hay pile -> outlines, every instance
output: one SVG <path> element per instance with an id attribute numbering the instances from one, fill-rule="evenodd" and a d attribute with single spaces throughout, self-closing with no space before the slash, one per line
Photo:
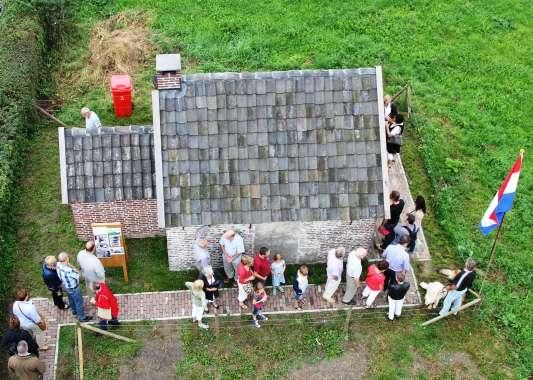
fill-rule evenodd
<path id="1" fill-rule="evenodd" d="M 142 12 L 123 12 L 113 16 L 97 25 L 93 30 L 89 43 L 88 62 L 84 75 L 93 81 L 107 81 L 110 75 L 116 73 L 125 73 L 133 75 L 138 67 L 152 59 L 155 49 L 150 37 L 150 32 L 147 26 L 147 15 Z"/>

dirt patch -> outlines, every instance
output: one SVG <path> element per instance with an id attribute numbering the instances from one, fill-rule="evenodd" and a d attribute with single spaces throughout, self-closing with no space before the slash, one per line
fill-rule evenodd
<path id="1" fill-rule="evenodd" d="M 468 354 L 460 351 L 458 352 L 442 352 L 436 356 L 435 360 L 431 360 L 423 356 L 416 352 L 413 352 L 413 365 L 410 372 L 410 377 L 414 378 L 421 375 L 424 375 L 429 378 L 438 378 L 445 377 L 459 380 L 460 379 L 486 379 L 486 377 L 481 374 L 479 368 L 472 360 Z"/>
<path id="2" fill-rule="evenodd" d="M 84 74 L 93 81 L 104 81 L 113 73 L 127 73 L 131 75 L 136 72 L 137 68 L 144 63 L 153 58 L 154 46 L 148 26 L 148 18 L 145 12 L 121 12 L 97 24 L 92 32 L 89 44 L 88 64 Z"/>
<path id="3" fill-rule="evenodd" d="M 176 379 L 176 364 L 182 357 L 179 334 L 179 326 L 172 322 L 166 323 L 162 322 L 154 326 L 152 332 L 148 334 L 143 347 L 136 357 L 124 363 L 120 366 L 118 380 L 151 380 Z"/>
<path id="4" fill-rule="evenodd" d="M 307 365 L 304 367 L 294 370 L 287 375 L 286 379 L 297 380 L 326 380 L 330 379 L 341 380 L 348 379 L 353 380 L 364 379 L 369 360 L 369 353 L 361 344 L 357 350 L 353 349 L 349 349 L 340 358 L 329 360 L 324 360 L 318 363 Z"/>

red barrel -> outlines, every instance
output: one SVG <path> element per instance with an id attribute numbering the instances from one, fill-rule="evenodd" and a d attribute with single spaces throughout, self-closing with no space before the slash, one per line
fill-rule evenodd
<path id="1" fill-rule="evenodd" d="M 110 88 L 113 100 L 114 111 L 117 118 L 128 117 L 132 115 L 132 82 L 130 76 L 126 74 L 116 74 L 111 76 Z"/>

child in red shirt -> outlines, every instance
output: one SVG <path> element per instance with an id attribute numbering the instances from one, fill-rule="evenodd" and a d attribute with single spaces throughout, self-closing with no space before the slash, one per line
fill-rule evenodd
<path id="1" fill-rule="evenodd" d="M 264 286 L 262 282 L 259 282 L 254 286 L 253 303 L 252 322 L 256 328 L 261 328 L 259 321 L 263 320 L 265 321 L 269 319 L 263 315 L 262 310 L 267 299 L 267 295 L 264 289 Z"/>
<path id="2" fill-rule="evenodd" d="M 373 307 L 373 304 L 378 294 L 383 290 L 385 281 L 385 276 L 383 273 L 388 269 L 389 265 L 387 261 L 381 260 L 377 265 L 373 264 L 368 267 L 368 271 L 366 279 L 366 286 L 363 291 L 362 298 L 366 298 L 365 308 Z"/>

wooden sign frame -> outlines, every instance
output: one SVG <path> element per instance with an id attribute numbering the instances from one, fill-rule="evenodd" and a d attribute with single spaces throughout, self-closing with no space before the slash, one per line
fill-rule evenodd
<path id="1" fill-rule="evenodd" d="M 123 249 L 123 253 L 113 254 L 108 257 L 99 257 L 97 256 L 102 263 L 104 267 L 121 267 L 123 271 L 123 276 L 126 283 L 129 281 L 128 275 L 127 262 L 127 248 L 122 229 L 121 223 L 117 222 L 113 223 L 92 223 L 91 225 L 93 236 L 98 251 L 98 244 L 96 240 L 96 236 L 94 233 L 94 228 L 97 227 L 120 229 L 120 245 Z"/>

